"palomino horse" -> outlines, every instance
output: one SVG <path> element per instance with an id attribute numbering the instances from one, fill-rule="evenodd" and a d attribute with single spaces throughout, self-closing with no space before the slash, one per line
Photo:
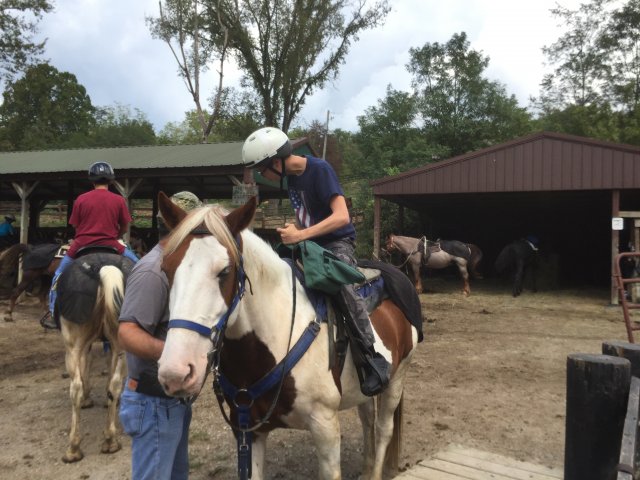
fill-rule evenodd
<path id="1" fill-rule="evenodd" d="M 46 244 L 34 246 L 23 244 L 16 244 L 10 248 L 23 256 L 22 274 L 22 279 L 12 291 L 9 298 L 9 305 L 4 315 L 4 320 L 8 322 L 14 321 L 12 315 L 17 301 L 20 296 L 25 290 L 39 281 L 38 297 L 44 314 L 48 311 L 47 297 L 51 280 L 60 261 L 55 255 L 60 246 L 57 244 Z M 3 255 L 0 259 L 0 264 L 11 263 L 11 260 L 5 260 Z M 18 263 L 17 258 L 15 261 L 15 268 L 17 269 Z"/>
<path id="2" fill-rule="evenodd" d="M 125 279 L 134 264 L 123 256 L 111 253 L 91 253 L 77 258 L 62 274 L 58 282 L 58 296 L 56 304 L 56 315 L 59 319 L 66 352 L 65 360 L 67 371 L 71 379 L 70 390 L 72 410 L 68 449 L 62 459 L 67 463 L 79 461 L 84 457 L 80 448 L 81 436 L 79 427 L 80 409 L 92 406 L 89 377 L 91 356 L 90 351 L 93 343 L 102 338 L 110 342 L 110 361 L 109 378 L 107 386 L 108 410 L 104 439 L 101 449 L 101 453 L 113 453 L 121 449 L 116 430 L 117 408 L 126 372 L 125 357 L 117 339 L 118 318 L 124 292 Z"/>
<path id="3" fill-rule="evenodd" d="M 171 285 L 169 331 L 159 365 L 159 379 L 168 395 L 185 397 L 197 394 L 202 387 L 208 369 L 207 356 L 213 361 L 214 382 L 222 389 L 217 391 L 221 409 L 225 399 L 232 414 L 227 419 L 237 434 L 240 478 L 263 479 L 267 436 L 275 428 L 309 429 L 316 447 L 320 479 L 340 479 L 340 432 L 338 411 L 358 406 L 364 433 L 364 478 L 381 480 L 383 471 L 386 453 L 392 457 L 399 441 L 400 415 L 405 376 L 420 334 L 395 303 L 387 299 L 371 314 L 376 342 L 374 347 L 394 366 L 388 388 L 379 395 L 377 418 L 373 399 L 362 395 L 350 348 L 341 371 L 339 367 L 330 368 L 328 325 L 320 322 L 305 290 L 292 275 L 292 270 L 267 243 L 247 229 L 256 210 L 256 197 L 226 216 L 207 206 L 190 212 L 188 216 L 161 194 L 159 204 L 165 223 L 174 230 L 165 248 L 163 266 Z"/>
<path id="4" fill-rule="evenodd" d="M 479 247 L 473 244 L 468 244 L 455 240 L 439 240 L 435 242 L 428 240 L 424 237 L 420 239 L 411 237 L 390 234 L 387 239 L 385 249 L 389 252 L 396 250 L 406 256 L 405 264 L 411 269 L 413 280 L 417 293 L 422 293 L 423 289 L 420 272 L 422 267 L 437 269 L 445 268 L 452 264 L 457 266 L 463 281 L 463 293 L 466 297 L 470 294 L 469 273 L 470 270 L 475 278 L 482 278 L 481 274 L 477 271 L 477 267 L 483 255 Z"/>
<path id="5" fill-rule="evenodd" d="M 502 274 L 511 273 L 513 276 L 513 283 L 512 294 L 515 298 L 522 293 L 525 273 L 530 270 L 533 286 L 533 291 L 537 291 L 536 280 L 536 275 L 538 256 L 538 241 L 536 237 L 530 236 L 515 241 L 505 246 L 499 254 L 495 262 L 495 269 L 497 273 Z"/>

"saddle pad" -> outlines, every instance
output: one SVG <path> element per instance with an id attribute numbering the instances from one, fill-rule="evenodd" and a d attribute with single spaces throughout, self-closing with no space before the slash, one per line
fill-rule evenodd
<path id="1" fill-rule="evenodd" d="M 403 312 L 412 325 L 418 330 L 418 342 L 423 341 L 423 336 L 422 325 L 423 321 L 420 300 L 413 285 L 407 276 L 398 268 L 383 262 L 368 260 L 358 260 L 358 266 L 368 268 L 375 268 L 381 270 L 381 275 L 385 283 L 385 288 L 392 300 Z"/>
<path id="2" fill-rule="evenodd" d="M 31 246 L 27 253 L 24 255 L 23 262 L 23 270 L 30 270 L 46 268 L 53 260 L 60 245 L 56 244 L 43 244 L 39 245 Z"/>
<path id="3" fill-rule="evenodd" d="M 56 305 L 56 316 L 61 315 L 66 319 L 74 323 L 81 324 L 90 320 L 97 298 L 97 292 L 100 282 L 100 270 L 103 266 L 112 265 L 120 269 L 123 273 L 125 282 L 134 265 L 130 259 L 120 255 L 109 253 L 92 253 L 75 260 L 61 275 L 57 285 L 58 293 Z"/>

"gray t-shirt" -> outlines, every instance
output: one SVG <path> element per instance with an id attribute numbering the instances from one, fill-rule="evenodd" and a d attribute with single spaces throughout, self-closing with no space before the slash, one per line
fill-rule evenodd
<path id="1" fill-rule="evenodd" d="M 169 317 L 168 303 L 169 291 L 169 284 L 166 275 L 161 270 L 162 248 L 157 244 L 149 253 L 136 263 L 127 281 L 124 299 L 119 319 L 120 322 L 134 322 L 154 337 L 162 340 L 166 340 Z M 139 379 L 142 372 L 149 374 L 153 378 L 157 378 L 157 362 L 140 358 L 131 353 L 127 352 L 128 375 L 132 378 Z"/>

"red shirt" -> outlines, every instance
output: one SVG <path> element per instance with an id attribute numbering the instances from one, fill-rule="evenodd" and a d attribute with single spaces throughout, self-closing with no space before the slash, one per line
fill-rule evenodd
<path id="1" fill-rule="evenodd" d="M 105 189 L 95 189 L 79 196 L 74 203 L 69 223 L 75 227 L 75 234 L 74 241 L 66 254 L 75 259 L 76 252 L 81 248 L 88 245 L 101 245 L 115 247 L 121 255 L 125 247 L 118 242 L 121 228 L 132 221 L 124 198 Z"/>

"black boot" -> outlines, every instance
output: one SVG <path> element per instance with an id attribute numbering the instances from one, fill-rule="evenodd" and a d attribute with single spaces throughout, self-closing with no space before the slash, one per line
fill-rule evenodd
<path id="1" fill-rule="evenodd" d="M 375 396 L 385 390 L 389 382 L 391 370 L 391 366 L 383 356 L 376 352 L 371 355 L 366 355 L 366 362 L 363 366 L 363 378 L 361 386 L 361 392 L 366 396 Z"/>
<path id="2" fill-rule="evenodd" d="M 46 312 L 40 320 L 40 323 L 42 327 L 46 329 L 59 330 L 60 328 L 59 326 L 52 317 L 50 313 L 51 312 Z"/>

